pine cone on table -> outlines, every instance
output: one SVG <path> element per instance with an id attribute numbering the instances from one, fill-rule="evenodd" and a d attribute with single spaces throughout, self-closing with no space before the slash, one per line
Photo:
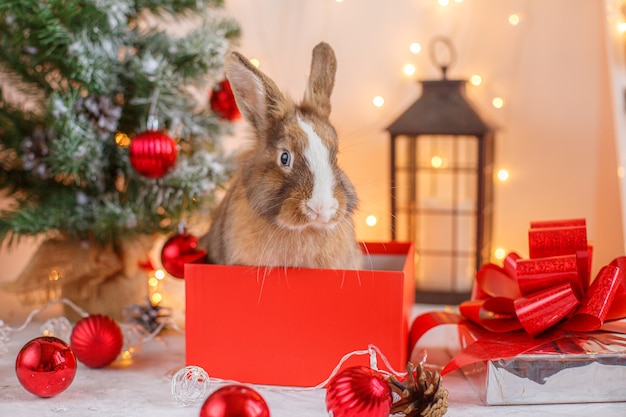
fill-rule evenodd
<path id="1" fill-rule="evenodd" d="M 392 392 L 396 393 L 400 398 L 392 404 L 391 414 L 401 413 L 408 417 L 441 417 L 446 413 L 448 405 L 448 391 L 443 387 L 441 375 L 436 371 L 425 370 L 421 364 L 415 365 L 410 362 L 407 365 L 407 380 L 400 382 L 393 374 L 387 379 Z"/>

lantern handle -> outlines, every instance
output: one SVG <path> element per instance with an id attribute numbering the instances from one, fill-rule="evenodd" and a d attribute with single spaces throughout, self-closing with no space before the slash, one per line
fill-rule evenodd
<path id="1" fill-rule="evenodd" d="M 441 69 L 442 73 L 442 78 L 447 80 L 447 72 L 450 67 L 455 63 L 457 58 L 456 51 L 452 42 L 448 37 L 442 36 L 437 36 L 431 40 L 429 48 L 429 55 L 432 62 Z M 448 57 L 447 62 L 441 59 L 441 56 L 436 53 L 436 46 L 440 43 L 447 47 L 447 51 Z"/>

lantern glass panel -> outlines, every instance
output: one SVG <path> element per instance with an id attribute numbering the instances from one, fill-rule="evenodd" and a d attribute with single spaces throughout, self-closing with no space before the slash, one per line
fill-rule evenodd
<path id="1" fill-rule="evenodd" d="M 416 287 L 418 291 L 429 292 L 450 292 L 454 291 L 454 283 L 452 267 L 454 259 L 450 256 L 423 256 L 419 255 L 417 261 Z"/>
<path id="2" fill-rule="evenodd" d="M 414 165 L 415 163 L 412 157 L 414 144 L 414 138 L 409 136 L 405 136 L 401 135 L 396 138 L 396 147 L 395 168 L 401 171 L 404 170 L 414 170 Z"/>
<path id="3" fill-rule="evenodd" d="M 471 291 L 476 270 L 475 263 L 475 257 L 469 254 L 465 256 L 459 256 L 455 259 L 457 263 L 456 268 L 457 273 L 455 277 L 453 291 L 458 293 L 469 292 Z"/>

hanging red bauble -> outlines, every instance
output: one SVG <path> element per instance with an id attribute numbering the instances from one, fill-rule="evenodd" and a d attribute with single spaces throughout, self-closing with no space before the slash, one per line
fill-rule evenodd
<path id="1" fill-rule="evenodd" d="M 227 120 L 233 121 L 241 118 L 241 114 L 237 106 L 229 81 L 225 79 L 215 85 L 210 94 L 210 100 L 211 109 L 221 117 Z"/>
<path id="2" fill-rule="evenodd" d="M 120 353 L 123 345 L 123 335 L 119 326 L 113 319 L 107 316 L 97 314 L 88 316 L 78 321 L 75 325 L 72 332 L 70 340 L 71 346 L 79 361 L 92 368 L 99 368 L 104 367 L 113 362 Z"/>
<path id="3" fill-rule="evenodd" d="M 163 176 L 175 165 L 178 152 L 177 146 L 175 140 L 163 132 L 158 130 L 148 130 L 137 135 L 131 142 L 129 148 L 129 156 L 131 164 L 138 173 L 150 178 L 159 178 Z"/>
<path id="4" fill-rule="evenodd" d="M 54 396 L 67 389 L 74 379 L 77 367 L 76 358 L 70 346 L 65 342 L 55 337 L 42 336 L 34 339 L 25 344 L 18 354 L 15 367 L 17 377 L 22 386 L 31 393 L 45 398 Z"/>
<path id="5" fill-rule="evenodd" d="M 259 393 L 252 389 L 242 385 L 227 385 L 217 390 L 206 399 L 201 408 L 199 417 L 269 417 L 270 413 L 267 404 L 263 398 Z"/>
<path id="6" fill-rule="evenodd" d="M 356 366 L 345 369 L 334 377 L 329 384 L 326 396 L 326 408 L 335 417 L 389 417 L 392 401 L 391 390 L 384 376 L 368 367 Z"/>
<path id="7" fill-rule="evenodd" d="M 206 255 L 206 251 L 196 248 L 199 238 L 189 234 L 184 229 L 184 231 L 169 238 L 165 243 L 161 252 L 161 261 L 164 269 L 171 275 L 177 278 L 184 278 L 184 266 L 185 264 L 196 260 Z"/>

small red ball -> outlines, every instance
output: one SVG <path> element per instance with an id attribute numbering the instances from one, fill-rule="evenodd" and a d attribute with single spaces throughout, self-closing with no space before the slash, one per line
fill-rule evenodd
<path id="1" fill-rule="evenodd" d="M 379 373 L 367 367 L 361 366 L 356 366 L 345 369 L 335 376 L 329 384 L 326 395 L 326 406 L 328 411 L 332 413 L 333 417 L 388 417 L 390 413 L 392 402 L 391 390 L 385 378 Z"/>
<path id="2" fill-rule="evenodd" d="M 68 344 L 59 338 L 42 336 L 34 339 L 25 344 L 18 354 L 15 367 L 17 377 L 21 385 L 28 391 L 38 396 L 46 398 L 54 396 L 67 389 L 74 379 L 77 367 L 76 357 Z"/>
<path id="3" fill-rule="evenodd" d="M 230 84 L 228 80 L 223 80 L 215 85 L 215 86 L 211 91 L 209 100 L 212 110 L 224 119 L 231 121 L 237 120 L 241 118 L 241 114 L 239 110 Z"/>
<path id="4" fill-rule="evenodd" d="M 206 399 L 201 408 L 200 413 L 200 417 L 269 417 L 270 413 L 267 404 L 263 398 L 259 393 L 252 389 L 242 385 L 227 385 L 215 391 Z"/>
<path id="5" fill-rule="evenodd" d="M 165 270 L 171 275 L 177 278 L 184 278 L 184 265 L 205 256 L 206 252 L 197 248 L 198 237 L 191 235 L 185 231 L 169 238 L 165 243 L 161 251 L 161 262 Z"/>
<path id="6" fill-rule="evenodd" d="M 92 368 L 99 368 L 107 366 L 115 360 L 120 353 L 123 345 L 123 335 L 119 326 L 113 319 L 107 316 L 96 314 L 83 318 L 76 323 L 73 329 L 70 340 L 71 346 L 79 361 Z"/>
<path id="7" fill-rule="evenodd" d="M 163 132 L 156 130 L 148 130 L 137 135 L 131 142 L 129 148 L 129 156 L 131 164 L 137 172 L 149 178 L 159 178 L 163 176 L 175 165 L 178 153 L 177 146 L 175 140 Z"/>

